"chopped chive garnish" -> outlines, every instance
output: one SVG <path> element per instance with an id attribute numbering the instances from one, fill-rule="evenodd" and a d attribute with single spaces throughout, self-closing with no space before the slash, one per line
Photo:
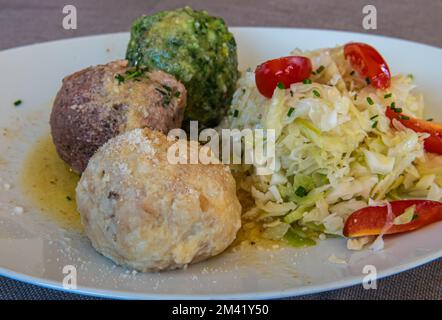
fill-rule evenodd
<path id="1" fill-rule="evenodd" d="M 125 79 L 126 80 L 138 77 L 143 74 L 142 73 L 140 70 L 135 70 L 137 71 L 126 71 L 126 75 L 127 75 Z"/>
<path id="2" fill-rule="evenodd" d="M 384 95 L 384 99 L 388 99 L 388 98 L 392 97 L 392 93 L 389 93 Z"/>
<path id="3" fill-rule="evenodd" d="M 174 95 L 174 96 L 178 98 L 180 96 L 180 92 L 178 91 L 176 91 Z"/>
<path id="4" fill-rule="evenodd" d="M 372 126 L 370 127 L 375 128 L 377 127 L 378 121 L 375 121 L 372 125 Z"/>
<path id="5" fill-rule="evenodd" d="M 140 77 L 144 75 L 147 70 L 148 72 L 148 68 L 144 67 L 135 67 L 133 68 L 128 69 L 123 73 L 125 74 L 117 74 L 116 73 L 115 78 L 118 82 L 118 84 L 120 84 L 126 80 L 132 79 L 135 81 L 140 81 Z M 172 89 L 166 85 L 162 86 L 167 90 L 169 90 L 166 88 Z"/>
<path id="6" fill-rule="evenodd" d="M 69 196 L 66 196 L 66 198 L 69 202 L 70 201 L 73 199 Z"/>
<path id="7" fill-rule="evenodd" d="M 300 186 L 296 189 L 295 194 L 299 197 L 303 197 L 307 195 L 308 193 L 306 189 L 302 186 Z"/>
<path id="8" fill-rule="evenodd" d="M 402 108 L 396 108 L 395 102 L 392 102 L 390 106 L 390 107 L 393 111 L 397 113 L 401 113 L 403 111 Z"/>
<path id="9" fill-rule="evenodd" d="M 312 82 L 312 80 L 310 79 L 304 79 L 303 82 L 305 84 L 311 84 Z"/>
<path id="10" fill-rule="evenodd" d="M 233 113 L 233 117 L 237 118 L 239 114 L 239 110 L 235 109 Z"/>
<path id="11" fill-rule="evenodd" d="M 116 74 L 118 75 L 115 75 L 115 78 L 118 82 L 118 84 L 122 84 L 120 83 L 124 82 L 125 78 L 120 74 Z"/>
<path id="12" fill-rule="evenodd" d="M 163 95 L 163 106 L 168 106 L 172 100 L 172 93 L 169 91 L 158 88 L 156 88 L 154 89 L 162 95 Z M 163 88 L 165 89 L 164 86 Z"/>
<path id="13" fill-rule="evenodd" d="M 291 89 L 290 92 L 291 97 L 295 96 L 294 95 L 293 91 Z"/>
<path id="14" fill-rule="evenodd" d="M 352 76 L 356 73 L 355 72 L 354 70 L 350 72 L 350 76 Z"/>
<path id="15" fill-rule="evenodd" d="M 166 85 L 162 85 L 162 86 L 166 91 L 171 92 L 172 90 L 172 88 Z"/>
<path id="16" fill-rule="evenodd" d="M 325 68 L 322 64 L 316 71 L 316 74 L 318 74 L 322 72 Z"/>
<path id="17" fill-rule="evenodd" d="M 277 85 L 278 88 L 281 89 L 285 89 L 285 87 L 284 83 L 280 82 L 278 82 Z"/>
<path id="18" fill-rule="evenodd" d="M 367 77 L 365 80 L 368 86 L 369 85 L 371 84 L 370 78 Z"/>
<path id="19" fill-rule="evenodd" d="M 164 96 L 163 100 L 163 104 L 164 106 L 168 106 L 169 105 L 171 101 L 171 96 L 169 95 L 165 95 L 167 96 Z"/>
<path id="20" fill-rule="evenodd" d="M 388 107 L 390 108 L 396 113 L 402 113 L 403 109 L 401 108 L 396 108 L 395 102 L 392 102 L 390 106 Z"/>
<path id="21" fill-rule="evenodd" d="M 429 122 L 433 121 L 433 118 L 429 118 L 425 121 L 429 121 Z"/>
<path id="22" fill-rule="evenodd" d="M 367 101 L 369 105 L 373 105 L 374 103 L 374 101 L 369 97 L 367 97 Z"/>
<path id="23" fill-rule="evenodd" d="M 410 118 L 408 116 L 400 115 L 399 118 L 405 120 L 410 120 Z"/>
<path id="24" fill-rule="evenodd" d="M 294 111 L 295 109 L 292 107 L 290 107 L 289 112 L 288 110 L 287 116 L 290 117 Z"/>
<path id="25" fill-rule="evenodd" d="M 14 103 L 14 106 L 18 106 L 22 104 L 22 100 L 18 99 L 19 100 L 14 101 L 13 105 Z"/>
<path id="26" fill-rule="evenodd" d="M 155 88 L 156 91 L 163 95 L 167 95 L 167 92 L 166 92 L 159 88 Z"/>
<path id="27" fill-rule="evenodd" d="M 316 97 L 320 97 L 320 93 L 316 90 L 311 91 L 313 92 L 313 93 Z"/>
<path id="28" fill-rule="evenodd" d="M 357 100 L 358 96 L 359 95 L 355 94 L 354 99 L 355 100 Z"/>
<path id="29" fill-rule="evenodd" d="M 370 120 L 372 120 L 376 119 L 379 115 L 375 115 L 371 117 Z"/>

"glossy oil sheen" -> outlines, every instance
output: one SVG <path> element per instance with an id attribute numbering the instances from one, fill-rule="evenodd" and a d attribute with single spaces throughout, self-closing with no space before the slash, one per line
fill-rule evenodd
<path id="1" fill-rule="evenodd" d="M 59 157 L 56 151 L 50 135 L 45 135 L 37 141 L 28 154 L 23 167 L 21 180 L 23 189 L 27 196 L 40 208 L 42 213 L 46 214 L 62 227 L 72 229 L 77 231 L 81 231 L 82 227 L 79 214 L 76 209 L 75 194 L 75 190 L 79 176 L 70 169 Z"/>

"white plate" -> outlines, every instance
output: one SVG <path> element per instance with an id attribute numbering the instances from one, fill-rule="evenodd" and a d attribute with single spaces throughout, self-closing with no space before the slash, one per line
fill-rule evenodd
<path id="1" fill-rule="evenodd" d="M 111 34 L 38 44 L 0 52 L 0 129 L 7 128 L 14 134 L 0 135 L 0 246 L 0 274 L 39 285 L 62 289 L 63 269 L 65 265 L 77 266 L 78 288 L 75 292 L 94 295 L 127 298 L 265 298 L 291 296 L 328 290 L 361 283 L 365 264 L 375 266 L 379 277 L 391 275 L 414 267 L 442 256 L 442 223 L 435 224 L 413 233 L 389 238 L 383 251 L 348 252 L 345 247 L 345 239 L 334 239 L 321 242 L 318 246 L 306 249 L 287 249 L 271 251 L 253 249 L 246 252 L 228 252 L 202 263 L 191 266 L 185 270 L 152 274 L 133 274 L 125 271 L 94 251 L 83 235 L 61 228 L 32 205 L 20 188 L 18 178 L 24 158 L 37 139 L 48 132 L 48 119 L 50 102 L 59 88 L 63 77 L 82 68 L 124 57 L 128 34 Z M 414 73 L 420 91 L 425 94 L 429 114 L 442 120 L 437 108 L 442 105 L 442 93 L 438 79 L 442 73 L 442 49 L 390 38 L 351 33 L 317 30 L 258 28 L 232 28 L 237 40 L 241 68 L 253 67 L 263 60 L 288 54 L 293 48 L 310 49 L 332 46 L 350 41 L 368 42 L 378 48 L 387 60 L 394 73 Z M 346 260 L 347 264 L 329 263 L 330 254 Z M 15 205 L 23 206 L 26 211 L 20 215 L 11 214 Z M 14 109 L 11 103 L 17 99 L 23 99 L 23 105 Z M 4 182 L 12 186 L 10 190 L 3 189 Z"/>

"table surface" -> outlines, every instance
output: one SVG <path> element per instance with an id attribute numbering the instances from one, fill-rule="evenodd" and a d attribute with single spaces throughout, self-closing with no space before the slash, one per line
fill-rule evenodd
<path id="1" fill-rule="evenodd" d="M 213 1 L 179 0 L 93 0 L 0 0 L 0 50 L 23 45 L 51 40 L 95 34 L 127 31 L 132 21 L 141 14 L 148 14 L 161 10 L 175 8 L 188 5 L 196 9 L 205 9 L 211 14 L 223 17 L 230 26 L 272 26 L 335 29 L 386 35 L 420 42 L 442 47 L 442 0 L 370 0 L 234 0 Z M 438 260 L 415 269 L 378 281 L 378 288 L 374 290 L 366 290 L 360 285 L 344 289 L 301 297 L 297 299 L 442 299 L 442 260 Z M 89 297 L 51 290 L 0 277 L 0 299 L 93 299 Z M 63 30 L 62 25 L 62 7 L 67 4 L 72 4 L 77 8 L 78 20 L 78 30 Z M 362 7 L 369 3 L 375 5 L 377 10 L 377 30 L 365 31 L 362 26 Z"/>

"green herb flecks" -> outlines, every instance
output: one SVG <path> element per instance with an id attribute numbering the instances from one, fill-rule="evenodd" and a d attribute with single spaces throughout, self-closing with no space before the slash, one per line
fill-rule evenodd
<path id="1" fill-rule="evenodd" d="M 127 80 L 139 77 L 142 75 L 143 75 L 144 72 L 138 69 L 134 71 L 127 70 L 125 73 L 126 77 L 125 75 L 125 80 Z"/>
<path id="2" fill-rule="evenodd" d="M 119 86 L 123 81 L 124 83 L 125 78 L 120 74 L 116 74 L 115 77 L 116 81 L 117 79 Z"/>
<path id="3" fill-rule="evenodd" d="M 14 101 L 13 105 L 14 103 L 14 107 L 15 105 L 16 107 L 22 104 L 22 100 L 21 99 L 17 99 L 19 100 Z"/>
<path id="4" fill-rule="evenodd" d="M 369 105 L 373 105 L 374 103 L 374 102 L 371 97 L 367 97 L 367 101 Z"/>
<path id="5" fill-rule="evenodd" d="M 278 88 L 282 90 L 286 88 L 285 87 L 284 83 L 280 82 L 278 82 L 277 85 Z"/>
<path id="6" fill-rule="evenodd" d="M 299 197 L 305 197 L 308 193 L 307 189 L 302 186 L 300 186 L 296 189 L 295 194 Z"/>
<path id="7" fill-rule="evenodd" d="M 117 80 L 119 85 L 123 82 L 127 80 L 133 79 L 135 81 L 140 81 L 140 78 L 145 75 L 145 73 L 148 69 L 145 67 L 134 67 L 136 68 L 131 68 L 126 70 L 123 74 L 117 74 L 115 75 L 115 79 Z"/>
<path id="8" fill-rule="evenodd" d="M 316 74 L 318 74 L 322 72 L 325 68 L 322 64 L 316 71 Z"/>
<path id="9" fill-rule="evenodd" d="M 291 117 L 291 116 L 293 113 L 295 109 L 292 107 L 291 106 L 287 114 L 287 117 Z"/>
<path id="10" fill-rule="evenodd" d="M 178 98 L 180 96 L 180 92 L 178 91 L 174 91 L 174 89 L 166 85 L 162 85 L 162 87 L 160 88 L 155 88 L 156 91 L 163 95 L 163 104 L 164 106 L 168 106 L 174 97 Z"/>
<path id="11" fill-rule="evenodd" d="M 402 113 L 403 109 L 401 108 L 396 108 L 396 106 L 395 102 L 392 102 L 390 106 L 389 107 L 396 113 Z"/>

